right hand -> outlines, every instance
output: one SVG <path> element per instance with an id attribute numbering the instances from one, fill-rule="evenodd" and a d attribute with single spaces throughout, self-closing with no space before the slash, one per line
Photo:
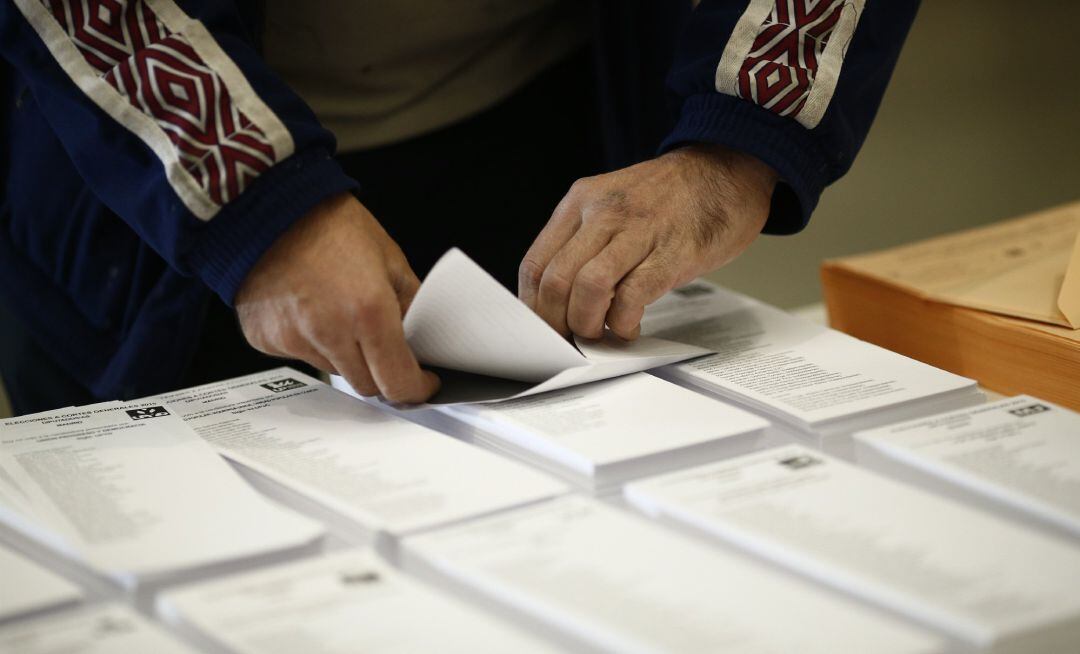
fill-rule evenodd
<path id="1" fill-rule="evenodd" d="M 404 336 L 402 319 L 420 284 L 401 251 L 369 211 L 350 194 L 344 193 L 323 201 L 287 230 L 261 257 L 245 279 L 236 296 L 235 305 L 243 333 L 253 347 L 270 355 L 299 359 L 327 372 L 341 374 L 360 395 L 380 395 L 393 402 L 420 403 L 438 391 L 439 380 L 432 372 L 421 369 Z"/>

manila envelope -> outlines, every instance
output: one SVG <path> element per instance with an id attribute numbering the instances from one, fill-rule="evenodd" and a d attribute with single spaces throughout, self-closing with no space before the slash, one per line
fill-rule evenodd
<path id="1" fill-rule="evenodd" d="M 1080 330 L 1080 201 L 1029 215 L 900 247 L 845 259 L 865 272 L 925 298 L 961 306 Z"/>

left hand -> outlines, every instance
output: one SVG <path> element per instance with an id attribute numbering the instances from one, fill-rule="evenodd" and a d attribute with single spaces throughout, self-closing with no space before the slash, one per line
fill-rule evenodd
<path id="1" fill-rule="evenodd" d="M 672 289 L 733 260 L 755 239 L 767 219 L 777 175 L 772 168 L 748 154 L 713 145 L 690 145 L 615 172 L 577 180 L 524 257 L 519 269 L 519 297 L 560 333 L 599 339 L 606 324 L 620 338 L 631 340 L 638 336 L 645 307 Z"/>

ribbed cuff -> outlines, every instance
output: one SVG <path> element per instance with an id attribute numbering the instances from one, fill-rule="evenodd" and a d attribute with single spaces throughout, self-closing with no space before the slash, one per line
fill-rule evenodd
<path id="1" fill-rule="evenodd" d="M 724 146 L 753 155 L 776 170 L 782 180 L 774 194 L 770 215 L 763 229 L 763 233 L 788 234 L 798 232 L 806 226 L 822 192 L 829 180 L 827 160 L 811 132 L 790 118 L 781 117 L 742 99 L 719 93 L 708 93 L 688 97 L 683 104 L 677 124 L 659 147 L 660 153 L 691 143 L 709 143 Z"/>
<path id="2" fill-rule="evenodd" d="M 208 222 L 196 245 L 188 253 L 185 267 L 191 270 L 230 306 L 246 275 L 272 243 L 296 221 L 322 200 L 357 187 L 357 183 L 347 175 L 325 150 L 319 149 L 296 154 L 263 173 L 249 188 Z"/>

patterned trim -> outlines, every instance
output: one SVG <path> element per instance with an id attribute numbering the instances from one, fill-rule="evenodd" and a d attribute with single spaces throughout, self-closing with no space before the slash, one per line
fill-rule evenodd
<path id="1" fill-rule="evenodd" d="M 717 91 L 750 101 L 779 115 L 791 117 L 807 128 L 815 128 L 830 104 L 846 53 L 866 0 L 752 0 L 736 26 L 717 67 L 715 84 Z"/>
<path id="2" fill-rule="evenodd" d="M 18 5 L 70 78 L 107 113 L 142 139 L 162 161 L 169 183 L 191 212 L 204 221 L 213 217 L 222 206 L 239 196 L 257 176 L 294 151 L 293 139 L 282 123 L 256 95 L 245 78 L 201 24 L 189 18 L 170 0 L 15 0 Z"/>

